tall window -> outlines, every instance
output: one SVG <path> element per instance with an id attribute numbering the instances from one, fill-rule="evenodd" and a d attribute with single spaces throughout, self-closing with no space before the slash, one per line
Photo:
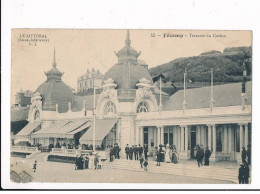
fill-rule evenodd
<path id="1" fill-rule="evenodd" d="M 109 101 L 105 104 L 104 109 L 104 115 L 112 115 L 116 114 L 116 108 L 114 103 L 110 101 Z"/>
<path id="2" fill-rule="evenodd" d="M 222 152 L 222 128 L 217 128 L 216 131 L 216 151 L 218 152 Z"/>
<path id="3" fill-rule="evenodd" d="M 145 112 L 149 112 L 150 111 L 149 108 L 149 104 L 147 102 L 143 101 L 139 103 L 137 107 L 137 113 Z"/>
<path id="4" fill-rule="evenodd" d="M 34 114 L 34 120 L 37 121 L 40 119 L 40 114 L 39 110 L 36 110 Z"/>

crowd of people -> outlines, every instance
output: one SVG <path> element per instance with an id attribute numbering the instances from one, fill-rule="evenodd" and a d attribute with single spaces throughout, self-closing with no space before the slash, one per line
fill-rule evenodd
<path id="1" fill-rule="evenodd" d="M 109 152 L 110 162 L 113 162 L 114 159 L 120 159 L 120 153 L 121 149 L 117 143 L 115 143 L 114 146 L 109 146 L 108 149 L 109 147 Z"/>
<path id="2" fill-rule="evenodd" d="M 91 153 L 79 156 L 76 156 L 75 163 L 75 170 L 90 169 L 101 169 L 102 165 L 102 163 L 99 155 L 97 154 L 99 153 L 95 153 L 89 152 Z"/>
<path id="3" fill-rule="evenodd" d="M 127 144 L 125 148 L 126 159 L 133 160 L 133 155 L 135 160 L 139 160 L 139 159 L 143 154 L 143 152 L 146 160 L 148 156 L 147 154 L 148 150 L 148 145 L 146 144 L 144 145 L 144 149 L 139 143 L 139 146 L 135 145 L 136 146 L 132 145 L 131 147 Z"/>
<path id="4" fill-rule="evenodd" d="M 194 155 L 195 155 L 197 160 L 198 166 L 199 167 L 205 165 L 203 166 L 209 166 L 209 159 L 211 155 L 211 151 L 208 148 L 208 146 L 205 147 L 205 149 L 204 151 L 203 145 L 197 145 L 194 149 Z M 203 163 L 204 161 L 204 164 Z"/>

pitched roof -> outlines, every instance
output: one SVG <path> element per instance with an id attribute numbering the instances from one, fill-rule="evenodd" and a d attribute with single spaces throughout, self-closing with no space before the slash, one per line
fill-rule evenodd
<path id="1" fill-rule="evenodd" d="M 214 106 L 218 107 L 233 106 L 237 106 L 241 105 L 241 83 L 231 83 L 233 84 L 218 85 L 213 87 L 214 100 L 216 101 L 214 105 Z M 190 109 L 208 108 L 210 105 L 210 95 L 211 87 L 201 87 L 203 88 L 187 89 L 186 92 L 186 98 L 187 108 Z M 163 110 L 167 111 L 168 110 L 180 110 L 182 109 L 183 99 L 183 90 L 179 90 L 169 98 L 169 100 L 163 102 Z M 246 94 L 248 99 L 246 103 L 247 104 L 252 104 L 252 82 L 250 81 L 251 82 L 247 82 L 246 89 Z"/>
<path id="2" fill-rule="evenodd" d="M 71 109 L 73 112 L 80 111 L 82 110 L 83 106 L 84 99 L 86 102 L 86 109 L 88 110 L 93 109 L 93 104 L 94 98 L 93 100 L 93 95 L 89 95 L 83 96 L 74 95 L 74 101 L 72 105 Z M 96 94 L 96 102 L 97 104 L 97 100 L 99 96 L 99 94 Z"/>
<path id="3" fill-rule="evenodd" d="M 26 120 L 28 119 L 29 108 L 27 107 L 20 107 L 22 108 L 17 108 L 19 109 L 15 108 L 11 109 L 11 122 Z"/>

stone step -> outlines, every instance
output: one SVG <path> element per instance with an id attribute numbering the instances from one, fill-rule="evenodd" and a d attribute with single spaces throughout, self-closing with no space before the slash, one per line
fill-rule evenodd
<path id="1" fill-rule="evenodd" d="M 170 164 L 161 163 L 161 166 L 159 167 L 167 168 L 182 169 L 186 170 L 195 169 L 199 169 L 197 170 L 204 169 L 202 170 L 211 172 L 214 171 L 222 173 L 227 172 L 237 172 L 237 168 L 223 168 L 212 166 L 202 166 L 200 169 L 197 165 L 193 165 L 179 164 L 174 164 L 168 163 Z M 110 164 L 116 165 L 120 165 L 135 166 L 140 166 L 139 162 L 123 162 L 115 161 Z M 150 161 L 149 166 L 156 166 L 156 163 L 152 162 L 152 164 Z"/>
<path id="2" fill-rule="evenodd" d="M 181 175 L 185 176 L 202 178 L 206 178 L 231 181 L 237 183 L 237 171 L 235 168 L 231 169 L 226 169 L 218 167 L 213 167 L 209 168 L 209 166 L 205 167 L 198 168 L 197 166 L 193 166 L 182 164 L 165 164 L 165 163 L 160 166 L 156 166 L 156 163 L 150 163 L 147 170 L 150 172 L 168 174 L 177 175 Z M 139 171 L 143 171 L 144 170 L 140 168 L 140 165 L 138 161 L 116 160 L 117 161 L 107 163 L 105 166 L 111 168 L 129 170 Z"/>

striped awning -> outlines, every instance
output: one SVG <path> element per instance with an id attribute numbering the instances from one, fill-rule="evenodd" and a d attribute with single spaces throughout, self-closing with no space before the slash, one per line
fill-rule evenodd
<path id="1" fill-rule="evenodd" d="M 32 132 L 33 134 L 34 130 L 38 128 L 41 123 L 42 122 L 36 122 L 34 123 L 28 123 L 17 135 L 16 133 L 16 137 L 19 137 L 24 136 L 22 137 L 29 136 Z"/>
<path id="2" fill-rule="evenodd" d="M 113 128 L 117 121 L 117 119 L 97 119 L 96 121 L 96 125 L 95 138 L 96 144 L 102 145 L 101 144 L 103 140 L 110 131 Z M 83 136 L 79 140 L 81 144 L 92 144 L 93 140 L 93 125 L 92 125 Z"/>
<path id="3" fill-rule="evenodd" d="M 32 137 L 35 138 L 42 138 L 40 137 L 47 138 L 73 138 L 75 134 L 81 131 L 86 129 L 90 126 L 90 122 L 88 120 L 84 119 L 79 119 L 81 120 L 77 120 L 63 121 L 59 123 L 53 124 L 52 125 L 41 130 L 36 133 L 32 134 Z"/>

